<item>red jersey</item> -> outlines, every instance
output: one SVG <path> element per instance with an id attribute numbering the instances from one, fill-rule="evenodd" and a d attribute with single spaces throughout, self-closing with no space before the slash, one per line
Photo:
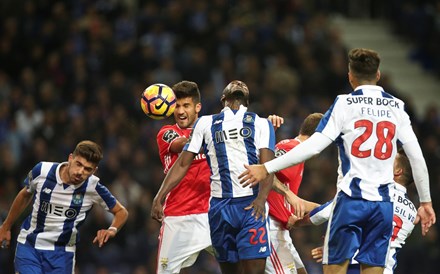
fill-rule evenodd
<path id="1" fill-rule="evenodd" d="M 286 227 L 288 220 L 289 216 L 294 215 L 294 210 L 286 200 L 282 194 L 280 194 L 273 190 L 271 190 L 268 196 L 267 200 L 269 204 L 269 215 L 273 218 L 280 222 Z M 300 163 L 300 164 L 287 168 L 275 173 L 276 177 L 283 183 L 288 186 L 293 193 L 297 194 L 300 185 L 303 177 L 304 163 Z M 278 157 L 286 153 L 292 149 L 301 142 L 297 139 L 287 139 L 283 140 L 276 144 L 275 149 L 275 156 Z"/>
<path id="2" fill-rule="evenodd" d="M 209 204 L 210 192 L 210 178 L 211 172 L 206 160 L 206 156 L 201 153 L 195 157 L 185 176 L 182 180 L 167 196 L 164 206 L 164 212 L 165 216 L 179 216 L 193 214 L 207 213 Z M 173 125 L 167 125 L 161 128 L 157 136 L 157 142 L 161 161 L 164 169 L 164 173 L 166 174 L 178 158 L 179 153 L 173 153 L 169 151 L 171 144 L 176 138 L 183 137 L 189 138 L 192 128 L 181 129 L 177 124 Z"/>

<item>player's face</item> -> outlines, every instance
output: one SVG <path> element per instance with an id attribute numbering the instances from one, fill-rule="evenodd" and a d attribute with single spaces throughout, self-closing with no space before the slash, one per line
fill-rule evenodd
<path id="1" fill-rule="evenodd" d="M 88 161 L 84 158 L 80 156 L 75 156 L 72 154 L 69 155 L 68 163 L 68 167 L 67 171 L 69 179 L 69 183 L 75 185 L 82 183 L 84 181 L 95 172 L 97 168 L 96 165 Z"/>
<path id="2" fill-rule="evenodd" d="M 176 107 L 174 111 L 174 117 L 176 121 L 176 122 L 180 128 L 185 128 L 192 127 L 197 119 L 198 117 L 198 113 L 200 112 L 201 108 L 201 103 L 199 103 L 195 104 L 191 97 L 186 97 L 188 98 L 183 98 L 177 99 L 176 103 Z"/>

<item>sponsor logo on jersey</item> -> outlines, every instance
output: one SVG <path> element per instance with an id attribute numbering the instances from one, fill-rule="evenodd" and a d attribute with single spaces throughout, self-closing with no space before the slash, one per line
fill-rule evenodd
<path id="1" fill-rule="evenodd" d="M 169 130 L 168 130 L 163 134 L 162 138 L 165 142 L 169 143 L 178 137 L 179 137 L 179 134 L 175 131 L 171 129 Z"/>
<path id="2" fill-rule="evenodd" d="M 61 217 L 63 216 L 69 219 L 74 218 L 78 215 L 78 213 L 75 209 L 71 208 L 67 208 L 67 209 L 64 207 L 59 205 L 55 205 L 46 201 L 42 201 L 41 205 L 40 206 L 40 211 L 45 213 L 55 215 Z"/>

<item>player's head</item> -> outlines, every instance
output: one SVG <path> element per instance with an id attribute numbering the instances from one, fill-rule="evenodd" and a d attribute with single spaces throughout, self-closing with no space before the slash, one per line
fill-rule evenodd
<path id="1" fill-rule="evenodd" d="M 103 159 L 103 154 L 102 150 L 100 146 L 94 142 L 87 140 L 78 143 L 74 151 L 69 155 L 67 172 L 69 179 L 68 183 L 77 184 L 81 183 L 85 180 L 95 172 L 99 163 Z"/>
<path id="2" fill-rule="evenodd" d="M 172 86 L 172 88 L 176 96 L 176 107 L 174 113 L 174 117 L 179 127 L 184 128 L 192 127 L 197 119 L 199 113 L 201 109 L 201 97 L 200 92 L 198 86 L 195 82 L 187 81 L 181 81 Z"/>
<path id="3" fill-rule="evenodd" d="M 358 85 L 367 84 L 375 84 L 379 81 L 380 77 L 379 64 L 380 66 L 380 58 L 377 52 L 369 49 L 359 48 L 355 48 L 350 51 L 348 55 L 349 65 L 349 79 L 350 83 L 355 89 Z"/>
<path id="4" fill-rule="evenodd" d="M 299 133 L 301 135 L 307 136 L 311 136 L 315 131 L 317 127 L 323 116 L 323 114 L 321 113 L 312 113 L 306 117 L 301 125 Z"/>
<path id="5" fill-rule="evenodd" d="M 394 180 L 398 183 L 404 186 L 407 186 L 413 183 L 414 179 L 413 178 L 412 169 L 408 158 L 406 154 L 402 148 L 399 148 L 396 157 L 394 161 L 393 169 L 394 173 Z"/>
<path id="6" fill-rule="evenodd" d="M 233 104 L 237 103 L 239 107 L 240 104 L 247 106 L 249 105 L 249 90 L 247 86 L 244 82 L 237 80 L 233 80 L 227 85 L 223 91 L 222 98 L 221 96 L 221 101 L 224 106 L 229 106 L 230 108 Z"/>

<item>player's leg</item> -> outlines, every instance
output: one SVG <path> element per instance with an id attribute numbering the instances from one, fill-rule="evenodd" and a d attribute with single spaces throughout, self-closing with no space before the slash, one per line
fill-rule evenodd
<path id="1" fill-rule="evenodd" d="M 26 273 L 35 274 L 43 274 L 42 264 L 41 263 L 40 256 L 37 250 L 30 246 L 31 245 L 25 244 L 17 243 L 16 252 L 14 263 L 16 273 L 22 274 Z"/>
<path id="2" fill-rule="evenodd" d="M 238 263 L 234 263 L 222 262 L 218 264 L 220 264 L 221 271 L 223 274 L 236 273 L 238 274 L 243 273 L 247 273 L 243 271 L 240 264 Z"/>
<path id="3" fill-rule="evenodd" d="M 326 274 L 346 274 L 347 272 L 348 267 L 349 263 L 349 260 L 347 260 L 342 263 L 338 264 L 327 264 L 323 265 L 323 273 Z"/>
<path id="4" fill-rule="evenodd" d="M 369 218 L 367 224 L 364 229 L 364 239 L 358 253 L 355 258 L 361 265 L 361 273 L 374 274 L 379 273 L 383 273 L 388 253 L 390 249 L 390 240 L 392 232 L 393 212 L 393 206 L 391 202 L 368 202 L 372 210 Z"/>
<path id="5" fill-rule="evenodd" d="M 179 273 L 181 269 L 193 265 L 197 258 L 200 251 L 211 245 L 211 242 L 209 234 L 209 226 L 207 214 L 191 214 L 193 215 L 181 216 L 171 216 L 165 217 L 160 231 L 158 251 L 157 272 L 159 274 Z"/>
<path id="6" fill-rule="evenodd" d="M 256 220 L 252 210 L 244 210 L 244 208 L 250 204 L 256 197 L 250 197 L 235 205 L 235 209 L 237 216 L 240 216 L 241 226 L 236 238 L 237 240 L 237 247 L 240 261 L 242 264 L 244 273 L 256 274 L 265 272 L 266 259 L 270 256 L 271 249 L 270 244 L 269 225 L 267 219 L 260 219 Z M 266 202 L 266 214 L 268 211 L 268 205 Z"/>
<path id="7" fill-rule="evenodd" d="M 293 274 L 297 273 L 297 266 L 296 260 L 298 260 L 301 261 L 298 254 L 292 243 L 292 240 L 290 236 L 289 231 L 284 228 L 280 223 L 269 217 L 270 227 L 271 252 L 269 257 L 267 258 L 266 263 L 265 274 L 273 274 L 286 273 Z M 296 254 L 299 257 L 296 259 L 295 257 Z M 303 272 L 305 274 L 308 272 Z"/>
<path id="8" fill-rule="evenodd" d="M 234 214 L 230 204 L 233 199 L 210 198 L 210 208 L 208 212 L 211 236 L 212 246 L 214 250 L 214 254 L 216 259 L 219 263 L 222 273 L 226 274 L 231 273 L 241 273 L 241 269 L 239 264 L 238 253 L 236 242 L 236 237 L 238 220 Z"/>
<path id="9" fill-rule="evenodd" d="M 344 193 L 339 191 L 335 199 L 328 224 L 324 243 L 323 258 L 323 269 L 325 274 L 330 273 L 346 273 L 350 261 L 360 246 L 363 234 L 362 228 L 359 224 L 364 222 L 364 220 L 368 218 L 369 206 L 361 199 L 353 199 Z"/>
<path id="10" fill-rule="evenodd" d="M 361 264 L 361 273 L 364 274 L 382 274 L 384 271 L 384 267 L 372 266 Z"/>
<path id="11" fill-rule="evenodd" d="M 75 252 L 66 251 L 62 250 L 46 251 L 41 251 L 41 258 L 44 271 L 45 274 L 53 274 L 66 273 L 64 274 L 74 273 L 75 257 Z"/>
<path id="12" fill-rule="evenodd" d="M 241 273 L 252 274 L 265 274 L 266 258 L 258 258 L 260 259 L 255 259 L 241 260 L 240 262 L 242 266 L 243 272 Z"/>

